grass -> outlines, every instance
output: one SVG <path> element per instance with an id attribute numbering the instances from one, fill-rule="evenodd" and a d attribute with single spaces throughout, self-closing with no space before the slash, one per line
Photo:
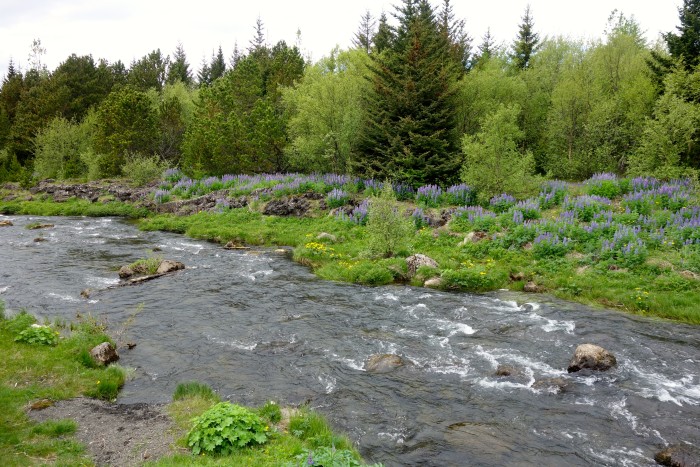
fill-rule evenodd
<path id="1" fill-rule="evenodd" d="M 131 204 L 118 201 L 111 201 L 104 203 L 92 203 L 87 200 L 74 198 L 61 203 L 45 200 L 21 201 L 17 200 L 0 202 L 0 214 L 9 215 L 65 216 L 86 216 L 93 217 L 116 216 L 131 218 L 135 219 L 148 216 L 150 213 L 147 208 L 137 207 Z"/>
<path id="2" fill-rule="evenodd" d="M 323 449 L 341 451 L 351 458 L 354 465 L 361 465 L 361 458 L 347 437 L 335 433 L 323 416 L 306 408 L 285 410 L 289 416 L 285 420 L 277 404 L 269 402 L 255 410 L 270 426 L 269 439 L 265 444 L 239 449 L 228 455 L 201 455 L 197 456 L 179 453 L 148 464 L 155 466 L 187 466 L 191 465 L 220 466 L 269 466 L 304 465 L 309 453 Z M 206 385 L 196 382 L 178 384 L 168 411 L 178 427 L 180 437 L 178 444 L 182 447 L 186 447 L 186 436 L 192 425 L 193 418 L 199 416 L 220 401 L 220 397 Z"/>
<path id="3" fill-rule="evenodd" d="M 79 357 L 80 353 L 108 340 L 103 328 L 93 321 L 86 321 L 75 324 L 69 328 L 57 328 L 63 335 L 56 346 L 33 345 L 14 341 L 16 335 L 36 320 L 27 313 L 21 313 L 10 319 L 0 318 L 0 352 L 3 356 L 3 363 L 0 368 L 0 454 L 4 465 L 28 465 L 45 464 L 68 465 L 87 465 L 91 464 L 84 447 L 73 438 L 77 424 L 71 420 L 60 420 L 37 423 L 30 420 L 25 411 L 31 404 L 48 405 L 56 401 L 91 394 L 112 400 L 116 395 L 116 390 L 124 383 L 125 373 L 120 367 L 89 368 L 82 364 Z M 99 390 L 102 386 L 116 389 L 107 391 Z"/>

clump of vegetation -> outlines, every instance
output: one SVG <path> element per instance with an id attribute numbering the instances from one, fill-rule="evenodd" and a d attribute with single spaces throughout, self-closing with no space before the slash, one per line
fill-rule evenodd
<path id="1" fill-rule="evenodd" d="M 156 155 L 150 156 L 146 156 L 139 154 L 132 154 L 127 156 L 122 168 L 122 172 L 135 186 L 139 187 L 144 186 L 154 181 L 158 180 L 168 167 L 166 162 Z"/>
<path id="2" fill-rule="evenodd" d="M 16 342 L 22 342 L 32 344 L 55 346 L 58 342 L 60 333 L 49 326 L 43 325 L 33 324 L 21 331 L 15 339 Z"/>
<path id="3" fill-rule="evenodd" d="M 219 402 L 220 398 L 209 385 L 195 381 L 189 381 L 191 382 L 179 383 L 173 395 L 173 400 L 176 401 L 183 400 L 189 398 L 199 398 L 212 401 Z"/>
<path id="4" fill-rule="evenodd" d="M 143 258 L 136 261 L 128 265 L 127 268 L 131 270 L 135 274 L 139 274 L 152 275 L 156 273 L 163 259 L 160 255 L 155 255 L 147 258 Z"/>
<path id="5" fill-rule="evenodd" d="M 237 449 L 252 445 L 265 443 L 268 439 L 269 428 L 257 414 L 244 407 L 226 402 L 222 402 L 217 404 L 198 417 L 194 418 L 194 425 L 187 437 L 187 443 L 195 455 L 202 453 L 213 453 L 226 455 Z"/>
<path id="6" fill-rule="evenodd" d="M 399 207 L 391 184 L 387 182 L 381 192 L 380 196 L 372 198 L 369 205 L 368 220 L 366 227 L 368 242 L 368 248 L 371 254 L 383 257 L 392 257 L 401 249 L 407 247 L 410 240 L 409 234 L 414 230 L 409 219 L 403 216 Z"/>

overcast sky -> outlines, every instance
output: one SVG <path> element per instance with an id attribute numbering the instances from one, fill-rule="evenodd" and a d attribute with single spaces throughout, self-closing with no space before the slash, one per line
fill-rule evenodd
<path id="1" fill-rule="evenodd" d="M 348 47 L 362 15 L 367 9 L 377 17 L 382 11 L 393 12 L 396 1 L 371 0 L 261 0 L 244 2 L 205 0 L 183 2 L 159 0 L 0 0 L 0 77 L 5 75 L 10 57 L 25 70 L 32 40 L 38 37 L 46 51 L 43 61 L 51 71 L 72 53 L 107 59 L 111 62 L 122 60 L 126 65 L 159 47 L 164 54 L 172 54 L 179 41 L 183 44 L 192 70 L 196 72 L 205 55 L 208 61 L 214 49 L 221 45 L 226 59 L 230 58 L 235 43 L 245 49 L 253 35 L 256 20 L 259 16 L 264 23 L 269 44 L 282 40 L 295 44 L 297 30 L 301 31 L 301 47 L 314 61 L 325 55 L 336 45 Z M 490 0 L 482 2 L 462 0 L 452 0 L 457 17 L 465 19 L 468 31 L 478 46 L 488 26 L 497 42 L 510 44 L 515 36 L 525 8 L 529 2 L 539 36 L 565 35 L 575 38 L 597 38 L 602 36 L 610 12 L 615 8 L 629 16 L 633 15 L 650 41 L 657 40 L 659 33 L 674 30 L 678 23 L 678 8 L 683 0 Z"/>

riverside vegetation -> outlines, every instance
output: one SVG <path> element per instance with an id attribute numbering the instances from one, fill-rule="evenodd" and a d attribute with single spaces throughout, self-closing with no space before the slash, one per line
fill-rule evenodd
<path id="1" fill-rule="evenodd" d="M 191 180 L 175 169 L 167 171 L 152 191 L 150 209 L 156 212 L 160 207 L 215 193 L 218 200 L 212 210 L 184 216 L 152 213 L 140 221 L 140 228 L 147 230 L 166 230 L 224 243 L 231 241 L 253 245 L 286 245 L 294 247 L 293 257 L 325 279 L 375 285 L 396 282 L 422 286 L 426 280 L 440 277 L 439 287 L 448 290 L 479 292 L 508 288 L 522 291 L 527 282 L 562 298 L 691 323 L 700 323 L 700 211 L 697 188 L 690 179 L 663 181 L 651 177 L 621 178 L 609 173 L 597 174 L 581 184 L 544 181 L 538 194 L 521 200 L 504 193 L 485 199 L 465 183 L 443 189 L 433 184 L 414 189 L 402 184 L 383 184 L 374 180 L 333 174 L 319 175 L 282 174 L 225 176 Z M 71 212 L 93 214 L 94 204 L 76 200 L 56 203 L 46 200 L 0 202 L 0 213 L 52 215 L 68 205 Z M 298 197 L 316 198 L 304 216 L 278 216 L 262 214 L 268 202 Z M 436 259 L 439 268 L 422 268 L 409 278 L 405 258 L 416 252 Z M 231 202 L 245 196 L 247 206 L 232 209 Z M 118 211 L 131 212 L 135 208 L 120 203 Z"/>
<path id="2" fill-rule="evenodd" d="M 71 419 L 50 420 L 39 423 L 29 420 L 26 410 L 40 410 L 62 400 L 82 395 L 112 402 L 128 376 L 129 370 L 113 363 L 107 367 L 95 365 L 88 351 L 97 344 L 111 340 L 105 333 L 105 325 L 89 317 L 74 324 L 60 323 L 37 324 L 33 316 L 24 310 L 10 318 L 5 318 L 4 303 L 0 300 L 0 349 L 6 357 L 0 373 L 0 453 L 5 465 L 31 465 L 49 463 L 60 465 L 92 465 L 89 453 L 75 437 L 77 423 Z M 196 382 L 178 384 L 168 411 L 174 423 L 179 451 L 191 450 L 192 454 L 175 454 L 155 461 L 154 465 L 268 465 L 273 466 L 322 465 L 363 466 L 360 456 L 347 437 L 334 434 L 323 416 L 306 409 L 282 409 L 272 401 L 257 409 L 250 409 L 219 400 L 219 396 L 207 386 Z"/>

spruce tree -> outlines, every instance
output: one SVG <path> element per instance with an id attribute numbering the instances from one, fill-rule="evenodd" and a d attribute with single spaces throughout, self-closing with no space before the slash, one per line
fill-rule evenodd
<path id="1" fill-rule="evenodd" d="M 474 61 L 474 65 L 478 65 L 482 64 L 490 59 L 494 52 L 495 47 L 493 38 L 490 31 L 490 26 L 484 35 L 482 39 L 482 43 L 478 47 L 479 52 Z"/>
<path id="2" fill-rule="evenodd" d="M 186 55 L 182 43 L 178 43 L 173 56 L 173 60 L 169 67 L 168 72 L 167 81 L 169 84 L 173 84 L 179 81 L 187 85 L 192 85 L 192 77 L 189 68 L 189 63 L 187 62 Z"/>
<path id="3" fill-rule="evenodd" d="M 211 71 L 209 63 L 203 58 L 202 60 L 202 64 L 198 73 L 197 78 L 199 86 L 206 86 L 210 85 L 212 81 L 211 78 Z"/>
<path id="4" fill-rule="evenodd" d="M 465 21 L 462 19 L 456 19 L 452 7 L 450 0 L 444 0 L 443 4 L 439 17 L 439 30 L 447 44 L 450 51 L 451 58 L 461 63 L 465 70 L 468 66 L 469 60 L 471 53 L 471 45 L 472 39 L 465 30 Z"/>
<path id="5" fill-rule="evenodd" d="M 530 5 L 527 5 L 522 21 L 519 27 L 518 35 L 513 44 L 513 53 L 511 57 L 514 65 L 517 69 L 522 70 L 528 67 L 531 58 L 538 48 L 539 42 L 539 35 L 534 32 L 534 23 L 530 9 Z"/>
<path id="6" fill-rule="evenodd" d="M 372 41 L 374 49 L 378 54 L 390 47 L 393 41 L 393 31 L 388 22 L 385 12 L 381 13 L 377 30 L 373 37 Z"/>
<path id="7" fill-rule="evenodd" d="M 376 24 L 369 10 L 367 10 L 361 18 L 360 26 L 353 39 L 353 45 L 359 49 L 363 50 L 368 53 L 370 53 L 372 48 L 375 24 Z"/>
<path id="8" fill-rule="evenodd" d="M 449 45 L 442 38 L 438 21 L 432 8 L 427 0 L 403 0 L 395 14 L 399 23 L 390 46 L 381 54 L 371 54 L 370 72 L 373 91 L 365 100 L 366 119 L 358 146 L 359 150 L 353 165 L 355 171 L 371 177 L 395 179 L 417 186 L 429 183 L 443 183 L 455 180 L 460 164 L 455 128 L 455 85 L 462 69 L 461 64 L 450 57 Z"/>
<path id="9" fill-rule="evenodd" d="M 226 67 L 224 57 L 221 46 L 219 46 L 218 51 L 212 54 L 212 59 L 209 67 L 210 75 L 210 81 L 213 82 L 224 74 Z"/>
<path id="10" fill-rule="evenodd" d="M 688 71 L 692 71 L 700 62 L 700 0 L 684 0 L 682 5 L 679 9 L 680 26 L 677 26 L 678 34 L 670 32 L 663 35 L 669 50 L 673 58 L 682 59 Z"/>

